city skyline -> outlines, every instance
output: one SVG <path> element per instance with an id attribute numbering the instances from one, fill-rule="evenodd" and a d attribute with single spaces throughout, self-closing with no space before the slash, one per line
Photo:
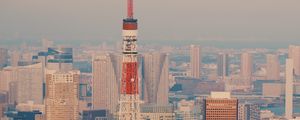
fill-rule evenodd
<path id="1" fill-rule="evenodd" d="M 262 47 L 262 44 L 266 46 L 275 48 L 287 46 L 289 44 L 296 43 L 300 36 L 296 31 L 300 26 L 298 22 L 300 18 L 297 14 L 300 9 L 297 5 L 300 1 L 282 1 L 278 0 L 252 1 L 246 1 L 242 2 L 237 0 L 217 1 L 200 1 L 196 0 L 184 1 L 157 1 L 137 1 L 137 10 L 136 15 L 141 21 L 140 35 L 141 43 L 154 43 L 152 41 L 159 43 L 168 43 L 168 41 L 175 41 L 171 44 L 178 44 L 186 41 L 191 44 L 217 45 L 220 46 L 239 47 L 240 45 L 254 47 Z M 15 44 L 21 41 L 34 43 L 43 38 L 48 38 L 57 42 L 70 43 L 83 43 L 80 41 L 88 41 L 92 43 L 107 42 L 117 42 L 120 38 L 120 24 L 119 20 L 124 16 L 125 7 L 123 5 L 126 1 L 98 1 L 94 0 L 85 2 L 81 1 L 68 1 L 52 2 L 47 0 L 43 1 L 37 1 L 31 0 L 25 1 L 5 0 L 1 3 L 0 10 L 0 15 L 4 18 L 0 20 L 0 42 Z M 183 24 L 181 23 L 188 18 L 189 23 Z M 267 43 L 272 41 L 274 45 L 270 46 Z M 218 45 L 216 41 L 222 43 Z M 231 44 L 236 42 L 236 46 Z M 53 10 L 51 6 L 55 6 Z M 262 43 L 260 45 L 254 43 Z"/>

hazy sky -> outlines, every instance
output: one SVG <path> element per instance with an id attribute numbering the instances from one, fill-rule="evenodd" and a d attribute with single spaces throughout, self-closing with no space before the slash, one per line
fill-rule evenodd
<path id="1" fill-rule="evenodd" d="M 300 0 L 135 0 L 135 17 L 139 19 L 139 38 L 146 41 L 157 40 L 176 40 L 211 41 L 209 40 L 224 41 L 228 40 L 244 42 L 264 40 L 265 41 L 279 41 L 290 40 L 300 43 Z M 99 40 L 116 41 L 120 40 L 122 18 L 126 15 L 125 0 L 0 0 L 0 40 L 9 39 L 39 39 L 43 37 L 55 40 Z"/>

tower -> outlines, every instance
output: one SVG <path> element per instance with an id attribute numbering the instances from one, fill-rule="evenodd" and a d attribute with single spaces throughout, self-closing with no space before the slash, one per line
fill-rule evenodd
<path id="1" fill-rule="evenodd" d="M 253 66 L 253 62 L 251 53 L 245 52 L 246 53 L 242 53 L 241 56 L 240 74 L 241 78 L 242 79 L 244 84 L 249 85 L 251 85 L 252 81 L 251 82 L 252 74 Z"/>
<path id="2" fill-rule="evenodd" d="M 119 110 L 119 120 L 139 120 L 140 118 L 140 103 L 139 88 L 138 81 L 139 83 L 138 75 L 137 70 L 138 72 L 138 66 L 137 59 L 138 55 L 137 48 L 137 27 L 138 29 L 137 19 L 133 19 L 133 0 L 129 0 L 127 1 L 128 7 L 127 14 L 127 18 L 123 19 L 123 48 L 122 71 L 120 91 Z"/>

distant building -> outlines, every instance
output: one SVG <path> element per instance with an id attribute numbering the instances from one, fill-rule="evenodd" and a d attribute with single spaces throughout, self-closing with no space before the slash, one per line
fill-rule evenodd
<path id="1" fill-rule="evenodd" d="M 7 66 L 8 58 L 8 50 L 4 48 L 0 48 L 0 69 L 6 66 Z"/>
<path id="2" fill-rule="evenodd" d="M 195 101 L 193 100 L 188 101 L 186 100 L 182 100 L 177 103 L 176 116 L 176 120 L 194 120 L 200 117 L 201 116 L 197 116 L 197 113 L 194 111 L 196 110 Z"/>
<path id="3" fill-rule="evenodd" d="M 220 120 L 218 119 L 227 120 L 237 120 L 238 118 L 238 100 L 235 98 L 231 98 L 231 97 L 230 93 L 226 92 L 212 92 L 210 97 L 209 97 L 204 100 L 205 104 L 204 111 L 204 119 L 207 120 Z"/>
<path id="4" fill-rule="evenodd" d="M 48 48 L 47 59 L 47 69 L 54 70 L 64 71 L 68 71 L 73 69 L 73 49 L 71 48 L 66 48 L 60 47 L 62 48 Z"/>
<path id="5" fill-rule="evenodd" d="M 119 97 L 119 85 L 121 77 L 121 65 L 122 57 L 118 55 L 114 54 L 101 54 L 103 55 L 98 55 L 93 58 L 93 74 L 92 101 L 93 109 L 97 110 L 98 109 L 104 109 L 108 110 L 113 113 L 117 112 L 117 108 Z"/>
<path id="6" fill-rule="evenodd" d="M 169 105 L 165 105 L 161 106 L 162 105 L 148 104 L 145 104 L 141 105 L 141 119 L 144 120 L 175 120 L 175 115 L 173 106 Z"/>
<path id="7" fill-rule="evenodd" d="M 45 100 L 46 110 L 46 119 L 49 120 L 75 120 L 79 119 L 79 94 L 78 96 L 79 86 L 80 72 L 78 71 L 58 72 L 54 70 L 48 70 L 46 74 L 46 96 Z"/>
<path id="8" fill-rule="evenodd" d="M 239 104 L 238 111 L 238 120 L 260 120 L 260 109 L 259 105 L 255 104 L 247 103 L 242 103 L 244 104 Z"/>
<path id="9" fill-rule="evenodd" d="M 151 53 L 147 53 L 143 54 L 143 62 L 142 66 L 143 66 L 142 72 L 143 70 L 144 86 L 144 99 L 145 103 L 148 103 L 161 105 L 165 105 L 169 103 L 168 95 L 169 91 L 169 62 L 168 55 L 164 53 L 156 52 L 149 52 Z"/>
<path id="10" fill-rule="evenodd" d="M 295 63 L 293 59 L 287 59 L 286 62 L 286 81 L 285 86 L 286 84 L 285 91 L 285 117 L 288 119 L 292 119 L 293 117 L 293 95 L 294 83 L 293 85 L 294 79 L 294 63 Z"/>
<path id="11" fill-rule="evenodd" d="M 190 48 L 190 59 L 191 73 L 192 77 L 196 78 L 200 78 L 201 74 L 201 50 L 200 46 L 195 45 L 191 45 Z"/>
<path id="12" fill-rule="evenodd" d="M 279 60 L 277 55 L 268 54 L 267 57 L 267 68 L 266 66 L 267 70 L 266 79 L 269 80 L 280 80 L 280 65 Z"/>
<path id="13" fill-rule="evenodd" d="M 217 70 L 218 76 L 223 78 L 228 77 L 230 73 L 228 72 L 230 72 L 229 69 L 229 61 L 228 54 L 224 53 L 220 53 L 218 56 L 217 61 Z"/>
<path id="14" fill-rule="evenodd" d="M 294 71 L 296 76 L 300 76 L 300 46 L 290 45 L 288 51 L 288 57 L 289 59 L 293 59 L 294 63 L 293 61 L 294 67 Z"/>
<path id="15" fill-rule="evenodd" d="M 284 95 L 284 84 L 280 83 L 265 83 L 263 84 L 263 88 L 262 95 L 265 97 L 281 97 L 279 96 Z"/>
<path id="16" fill-rule="evenodd" d="M 106 110 L 86 110 L 88 111 L 83 111 L 82 116 L 82 120 L 111 120 L 110 115 L 109 117 L 109 112 Z"/>
<path id="17" fill-rule="evenodd" d="M 13 51 L 11 55 L 10 60 L 11 66 L 15 67 L 19 65 L 18 64 L 20 60 L 20 53 L 17 51 Z"/>
<path id="18" fill-rule="evenodd" d="M 11 112 L 7 112 L 6 115 L 7 117 L 12 119 L 15 120 L 43 120 L 45 120 L 39 117 L 37 117 L 37 119 L 36 118 L 36 116 L 41 116 L 43 114 L 39 111 L 31 111 L 23 112 L 13 111 L 9 111 Z"/>
<path id="19" fill-rule="evenodd" d="M 34 64 L 25 66 L 11 67 L 7 67 L 2 70 L 0 74 L 0 80 L 1 86 L 0 84 L 0 89 L 9 92 L 9 103 L 27 103 L 28 101 L 32 101 L 37 104 L 42 104 L 43 102 L 43 78 L 42 65 L 43 64 L 39 63 L 38 64 Z"/>
<path id="20" fill-rule="evenodd" d="M 251 85 L 252 81 L 252 77 L 253 65 L 253 61 L 251 53 L 244 52 L 246 53 L 242 53 L 241 56 L 240 72 L 240 76 L 242 80 L 242 82 L 246 85 Z"/>

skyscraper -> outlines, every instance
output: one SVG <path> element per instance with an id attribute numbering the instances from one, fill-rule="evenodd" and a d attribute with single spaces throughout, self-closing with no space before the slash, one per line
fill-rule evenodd
<path id="1" fill-rule="evenodd" d="M 195 45 L 191 45 L 190 48 L 190 57 L 191 73 L 192 77 L 196 78 L 200 78 L 201 74 L 201 50 L 200 46 Z"/>
<path id="2" fill-rule="evenodd" d="M 143 68 L 144 88 L 144 99 L 145 103 L 151 103 L 161 105 L 167 105 L 169 102 L 168 98 L 169 86 L 169 82 L 168 78 L 169 72 L 169 62 L 168 55 L 165 53 L 155 52 L 151 52 L 149 53 L 145 53 L 143 56 L 144 60 L 143 64 Z"/>
<path id="3" fill-rule="evenodd" d="M 266 58 L 267 58 L 267 72 L 266 76 L 267 80 L 280 80 L 280 65 L 279 60 L 277 55 L 268 54 Z"/>
<path id="4" fill-rule="evenodd" d="M 49 120 L 78 120 L 79 118 L 79 94 L 78 96 L 79 86 L 80 72 L 78 71 L 64 71 L 64 72 L 52 70 L 48 70 L 46 73 L 46 96 L 45 100 L 46 112 L 46 119 Z"/>
<path id="5" fill-rule="evenodd" d="M 294 59 L 287 59 L 286 62 L 286 83 L 285 90 L 286 88 L 285 93 L 285 117 L 288 119 L 292 119 L 293 117 L 293 90 L 294 86 L 293 88 L 294 74 L 294 63 L 296 63 L 292 60 Z"/>
<path id="6" fill-rule="evenodd" d="M 289 52 L 288 57 L 289 59 L 293 59 L 294 63 L 293 62 L 294 66 L 294 71 L 296 76 L 300 76 L 300 46 L 298 46 L 290 45 L 289 48 Z"/>
<path id="7" fill-rule="evenodd" d="M 112 54 L 107 53 L 107 54 L 98 55 L 93 58 L 93 88 L 92 86 L 93 90 L 92 96 L 93 94 L 92 101 L 93 109 L 95 110 L 104 109 L 109 110 L 109 112 L 113 113 L 117 112 L 117 108 L 119 97 L 119 87 L 121 72 L 121 62 L 122 58 L 120 55 Z"/>
<path id="8" fill-rule="evenodd" d="M 205 99 L 204 102 L 205 102 L 204 119 L 207 120 L 237 120 L 238 118 L 238 100 L 235 98 L 231 98 L 231 97 L 230 93 L 224 92 L 212 92 L 210 97 Z"/>
<path id="9" fill-rule="evenodd" d="M 240 76 L 242 80 L 245 84 L 250 85 L 252 81 L 251 82 L 253 67 L 253 62 L 251 53 L 245 52 L 241 54 L 241 59 L 240 72 Z"/>
<path id="10" fill-rule="evenodd" d="M 224 53 L 220 53 L 218 56 L 217 63 L 218 63 L 217 65 L 218 69 L 217 67 L 218 71 L 217 72 L 219 77 L 223 77 L 221 78 L 228 77 L 229 75 L 229 63 L 228 54 Z"/>

